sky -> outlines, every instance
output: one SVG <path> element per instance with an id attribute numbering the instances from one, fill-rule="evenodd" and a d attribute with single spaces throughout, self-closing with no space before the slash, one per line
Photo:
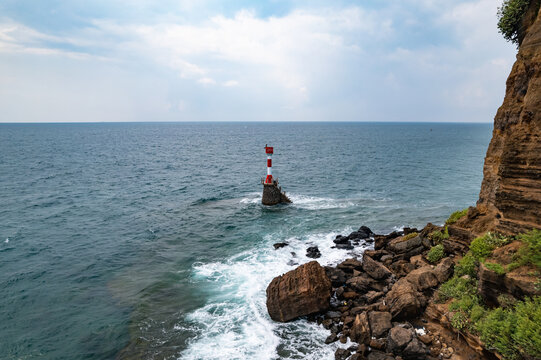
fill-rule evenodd
<path id="1" fill-rule="evenodd" d="M 281 1 L 209 0 L 0 0 L 0 122 L 217 121 L 390 121 L 491 122 L 503 99 L 506 79 L 515 60 L 516 48 L 498 33 L 496 15 L 500 0 L 373 0 L 355 1 L 285 0 Z"/>

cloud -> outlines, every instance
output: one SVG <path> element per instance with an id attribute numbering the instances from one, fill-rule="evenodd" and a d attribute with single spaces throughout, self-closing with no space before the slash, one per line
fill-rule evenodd
<path id="1" fill-rule="evenodd" d="M 116 114 L 110 119 L 143 120 L 150 113 L 155 120 L 280 120 L 457 121 L 490 121 L 503 96 L 505 80 L 516 50 L 500 37 L 496 29 L 496 5 L 490 0 L 439 2 L 428 0 L 411 0 L 365 4 L 338 2 L 331 6 L 317 2 L 290 2 L 286 10 L 261 14 L 260 5 L 223 8 L 210 0 L 203 2 L 184 0 L 174 3 L 161 14 L 149 11 L 151 4 L 142 0 L 135 8 L 148 15 L 144 20 L 113 12 L 87 19 L 80 26 L 48 31 L 8 19 L 0 20 L 0 53 L 9 56 L 0 61 L 0 81 L 10 73 L 35 74 L 36 78 L 12 83 L 30 94 L 36 89 L 27 84 L 46 80 L 43 74 L 65 68 L 72 69 L 71 82 L 53 82 L 48 92 L 77 97 L 61 88 L 81 85 L 81 80 L 93 83 L 107 72 L 110 87 L 119 91 L 104 98 L 98 91 L 88 94 L 97 105 L 104 104 Z M 4 90 L 0 105 L 12 109 L 11 114 L 27 111 L 20 105 L 17 109 L 11 90 Z M 45 102 L 40 113 L 53 112 Z M 120 103 L 118 111 L 114 112 L 114 98 Z M 143 111 L 128 111 L 130 104 Z M 172 116 L 181 109 L 184 118 Z M 188 106 L 177 106 L 179 97 Z M 54 58 L 55 62 L 45 61 L 41 58 Z"/>

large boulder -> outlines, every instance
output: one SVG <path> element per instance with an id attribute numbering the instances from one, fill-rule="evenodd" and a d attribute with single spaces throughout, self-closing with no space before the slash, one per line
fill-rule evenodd
<path id="1" fill-rule="evenodd" d="M 350 332 L 350 336 L 351 340 L 356 342 L 360 344 L 367 343 L 370 341 L 371 334 L 370 329 L 369 320 L 366 312 L 361 312 L 363 313 L 358 314 L 355 319 L 352 325 Z"/>
<path id="2" fill-rule="evenodd" d="M 379 280 L 389 277 L 393 273 L 389 269 L 382 264 L 374 260 L 370 257 L 365 255 L 363 258 L 362 265 L 363 270 L 374 279 Z"/>
<path id="3" fill-rule="evenodd" d="M 413 332 L 409 329 L 400 326 L 396 326 L 389 330 L 389 334 L 387 338 L 387 351 L 396 354 L 400 354 L 405 348 L 408 344 L 413 338 Z"/>
<path id="4" fill-rule="evenodd" d="M 384 335 L 392 326 L 391 321 L 392 317 L 389 312 L 371 311 L 368 315 L 370 326 L 371 331 L 373 337 L 378 338 Z"/>
<path id="5" fill-rule="evenodd" d="M 286 322 L 299 317 L 326 310 L 330 307 L 331 287 L 331 282 L 327 276 L 323 267 L 321 267 L 317 261 L 312 261 L 282 275 L 274 278 L 267 288 L 266 292 L 267 296 L 267 309 L 270 316 L 273 320 L 281 322 Z"/>
<path id="6" fill-rule="evenodd" d="M 420 236 L 416 236 L 412 238 L 408 238 L 408 236 L 403 236 L 398 238 L 394 239 L 388 244 L 387 249 L 397 254 L 401 254 L 410 252 L 415 249 L 422 247 L 422 240 Z"/>
<path id="7" fill-rule="evenodd" d="M 414 285 L 420 290 L 425 290 L 434 287 L 438 285 L 438 279 L 435 274 L 434 271 L 430 265 L 413 270 L 406 277 L 407 280 Z"/>
<path id="8" fill-rule="evenodd" d="M 426 304 L 426 299 L 417 289 L 415 285 L 410 282 L 407 278 L 402 278 L 395 283 L 391 289 L 386 295 L 386 301 L 390 309 L 393 319 L 406 319 L 414 317 L 419 314 L 422 309 Z"/>
<path id="9" fill-rule="evenodd" d="M 435 267 L 434 272 L 437 278 L 440 283 L 443 283 L 449 279 L 453 273 L 454 269 L 454 261 L 450 257 L 446 257 Z"/>

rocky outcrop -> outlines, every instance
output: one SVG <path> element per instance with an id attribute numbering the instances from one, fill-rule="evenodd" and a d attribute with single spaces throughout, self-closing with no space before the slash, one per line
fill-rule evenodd
<path id="1" fill-rule="evenodd" d="M 291 203 L 291 201 L 282 190 L 277 181 L 275 181 L 271 184 L 264 184 L 263 188 L 262 203 L 264 205 L 276 205 L 282 203 Z"/>
<path id="2" fill-rule="evenodd" d="M 521 37 L 522 41 L 517 55 L 517 59 L 508 78 L 505 98 L 495 117 L 492 138 L 486 155 L 483 172 L 484 176 L 477 206 L 478 212 L 475 217 L 462 220 L 478 234 L 488 230 L 511 234 L 527 231 L 532 228 L 541 228 L 541 16 L 539 12 L 539 0 L 533 0 L 523 21 Z"/>
<path id="3" fill-rule="evenodd" d="M 329 309 L 331 293 L 331 283 L 325 272 L 324 268 L 320 266 L 318 262 L 312 261 L 273 279 L 267 288 L 267 308 L 270 316 L 274 321 L 286 322 L 296 318 Z"/>

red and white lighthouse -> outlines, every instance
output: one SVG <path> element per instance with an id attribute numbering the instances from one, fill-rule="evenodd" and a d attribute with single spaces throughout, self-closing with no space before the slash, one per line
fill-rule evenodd
<path id="1" fill-rule="evenodd" d="M 272 161 L 273 147 L 268 147 L 266 144 L 265 149 L 267 156 L 267 175 L 264 183 L 267 184 L 271 184 L 273 183 L 272 172 Z"/>

